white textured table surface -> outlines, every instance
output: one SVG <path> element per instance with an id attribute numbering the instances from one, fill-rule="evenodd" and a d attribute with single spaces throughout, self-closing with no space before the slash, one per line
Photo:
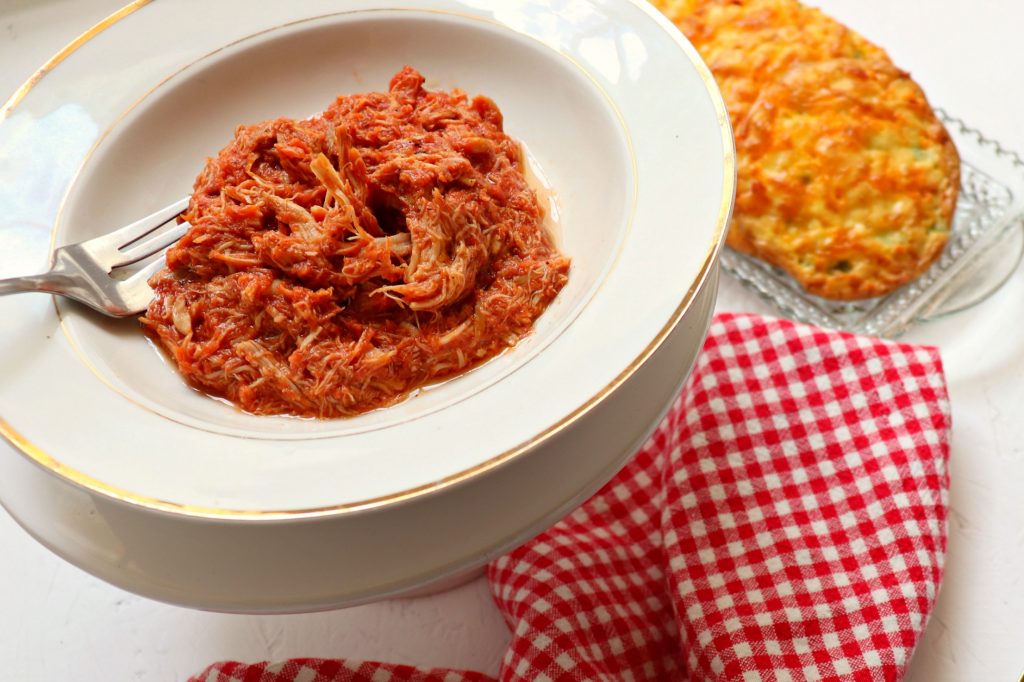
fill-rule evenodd
<path id="1" fill-rule="evenodd" d="M 441 595 L 393 601 L 325 614 L 267 617 L 209 614 L 163 605 L 115 589 L 63 562 L 35 543 L 8 517 L 0 512 L 0 678 L 20 682 L 71 680 L 78 682 L 181 680 L 216 659 L 262 660 L 298 656 L 345 656 L 430 666 L 452 666 L 495 673 L 509 635 L 482 579 Z M 946 575 L 937 606 L 907 674 L 913 682 L 980 682 L 1017 680 L 1024 669 L 1024 373 L 1024 269 L 1019 269 L 999 293 L 972 310 L 915 328 L 905 339 L 941 346 L 953 403 L 952 508 Z M 1017 0 L 819 0 L 822 8 L 880 44 L 925 87 L 932 102 L 1018 152 L 1024 151 L 1024 92 L 1020 86 L 1024 54 L 1017 35 L 1024 20 L 1024 5 Z M 88 27 L 123 4 L 122 0 L 0 0 L 0 102 L 55 52 Z M 719 309 L 772 312 L 728 278 L 724 278 Z M 0 444 L 0 456 L 19 456 Z"/>

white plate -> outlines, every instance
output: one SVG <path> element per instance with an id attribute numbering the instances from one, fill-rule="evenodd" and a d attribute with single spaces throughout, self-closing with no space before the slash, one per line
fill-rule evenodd
<path id="1" fill-rule="evenodd" d="M 337 94 L 385 89 L 390 76 L 407 62 L 427 76 L 427 86 L 487 94 L 502 108 L 508 132 L 524 142 L 557 195 L 560 246 L 573 260 L 569 283 L 524 342 L 496 360 L 392 407 L 348 420 L 317 421 L 247 415 L 188 389 L 131 321 L 111 321 L 37 295 L 0 298 L 0 431 L 44 471 L 64 497 L 72 489 L 81 503 L 102 510 L 104 530 L 81 528 L 53 537 L 57 512 L 0 483 L 0 500 L 45 543 L 106 579 L 170 601 L 244 610 L 278 610 L 350 603 L 457 570 L 555 520 L 553 513 L 609 477 L 665 406 L 666 390 L 684 378 L 710 315 L 717 253 L 731 205 L 734 168 L 727 118 L 711 78 L 682 36 L 643 2 L 408 2 L 394 8 L 375 2 L 346 3 L 346 12 L 326 0 L 249 9 L 241 0 L 135 4 L 93 31 L 85 42 L 7 104 L 0 131 L 0 218 L 0 277 L 43 269 L 52 239 L 59 244 L 95 236 L 185 194 L 203 162 L 229 139 L 235 125 L 281 115 L 304 116 L 323 109 Z M 345 534 L 336 551 L 366 552 L 382 530 L 398 540 L 417 523 L 435 524 L 440 538 L 462 533 L 449 525 L 476 502 L 463 501 L 448 522 L 419 515 L 456 491 L 522 473 L 541 451 L 547 464 L 535 498 L 546 506 L 514 521 L 504 512 L 460 542 L 397 567 L 393 558 L 350 567 L 351 574 L 379 569 L 379 577 L 267 592 L 269 583 L 284 584 L 277 565 L 247 588 L 201 585 L 186 565 L 139 569 L 171 550 L 143 540 L 158 523 L 187 543 L 216 542 L 270 548 L 272 525 L 306 524 L 311 542 L 328 527 Z M 577 449 L 596 432 L 593 418 L 681 328 L 674 355 L 650 390 L 662 398 L 625 418 L 621 439 L 607 436 L 581 461 Z M 115 544 L 136 560 L 130 571 L 107 555 Z M 560 466 L 575 457 L 581 470 L 563 476 Z M 375 529 L 360 540 L 351 531 L 359 523 Z M 151 55 L 138 59 L 139 44 L 154 45 Z"/>

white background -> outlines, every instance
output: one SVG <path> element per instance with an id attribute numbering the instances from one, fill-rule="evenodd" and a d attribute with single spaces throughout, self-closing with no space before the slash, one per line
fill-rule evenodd
<path id="1" fill-rule="evenodd" d="M 326 614 L 257 617 L 202 613 L 156 603 L 110 587 L 56 558 L 32 540 L 6 515 L 0 512 L 0 680 L 102 682 L 129 680 L 181 681 L 214 660 L 233 658 L 250 661 L 298 656 L 338 656 L 496 672 L 509 635 L 482 579 L 437 596 L 387 602 Z M 984 303 L 954 317 L 916 327 L 904 339 L 941 346 L 953 402 L 952 507 L 946 575 L 937 606 L 907 673 L 912 682 L 1014 682 L 1024 669 L 1024 269 L 1019 269 L 1005 287 Z M 1015 151 L 1024 152 L 1024 47 L 1019 43 L 1024 7 L 1018 0 L 820 0 L 820 7 L 881 45 L 924 86 L 932 102 Z M 122 5 L 122 0 L 0 0 L 0 102 L 45 60 L 88 27 Z M 718 309 L 772 312 L 725 276 Z M 0 456 L 18 456 L 9 447 L 0 444 Z"/>

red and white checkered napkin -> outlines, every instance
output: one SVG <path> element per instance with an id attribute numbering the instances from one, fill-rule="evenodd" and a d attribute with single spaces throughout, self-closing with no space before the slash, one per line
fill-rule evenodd
<path id="1" fill-rule="evenodd" d="M 493 593 L 514 634 L 500 673 L 501 680 L 691 680 L 742 681 L 899 679 L 934 601 L 942 570 L 947 512 L 949 405 L 938 351 L 748 315 L 717 315 L 690 382 L 647 444 L 616 478 L 561 523 L 488 567 Z M 331 660 L 296 660 L 278 664 L 215 664 L 194 679 L 203 682 L 475 681 L 492 679 L 477 673 Z"/>

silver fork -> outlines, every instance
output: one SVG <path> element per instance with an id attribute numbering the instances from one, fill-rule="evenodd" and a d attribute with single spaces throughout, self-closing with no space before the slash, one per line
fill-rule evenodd
<path id="1" fill-rule="evenodd" d="M 116 277 L 120 269 L 161 253 L 179 240 L 189 228 L 188 222 L 176 223 L 175 219 L 189 204 L 186 198 L 113 232 L 100 237 L 58 248 L 54 251 L 50 270 L 42 274 L 0 280 L 0 295 L 27 292 L 45 292 L 71 298 L 113 317 L 125 317 L 138 314 L 146 309 L 154 293 L 146 281 L 164 265 L 164 258 L 159 258 L 123 278 Z"/>

